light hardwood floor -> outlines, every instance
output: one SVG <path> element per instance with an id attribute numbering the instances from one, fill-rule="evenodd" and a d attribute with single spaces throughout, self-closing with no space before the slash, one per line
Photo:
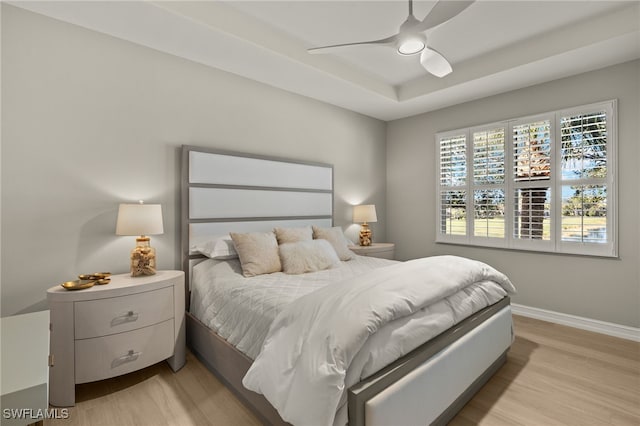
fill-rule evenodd
<path id="1" fill-rule="evenodd" d="M 450 425 L 527 425 L 536 426 L 569 425 L 583 426 L 594 425 L 640 425 L 640 343 L 629 341 L 518 316 L 514 316 L 516 338 L 505 365 L 460 412 Z M 261 423 L 189 352 L 186 366 L 175 375 L 164 362 L 138 372 L 109 380 L 77 386 L 77 405 L 71 409 L 69 420 L 47 420 L 44 425 L 104 425 L 108 426 L 145 425 L 257 425 Z"/>

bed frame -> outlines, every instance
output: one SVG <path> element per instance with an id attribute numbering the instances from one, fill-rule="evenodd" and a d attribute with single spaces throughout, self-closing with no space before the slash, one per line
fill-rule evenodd
<path id="1" fill-rule="evenodd" d="M 183 266 L 187 280 L 185 300 L 187 305 L 187 344 L 193 353 L 245 403 L 264 423 L 276 425 L 287 424 L 264 397 L 244 388 L 241 381 L 252 363 L 251 359 L 233 347 L 189 313 L 191 268 L 205 258 L 190 251 L 191 244 L 201 238 L 233 232 L 269 231 L 276 227 L 296 227 L 310 225 L 325 227 L 333 226 L 333 169 L 331 165 L 202 148 L 184 145 L 182 149 L 182 210 L 181 215 Z M 348 390 L 348 417 L 350 426 L 396 424 L 446 424 L 504 363 L 512 338 L 509 297 L 475 314 Z"/>

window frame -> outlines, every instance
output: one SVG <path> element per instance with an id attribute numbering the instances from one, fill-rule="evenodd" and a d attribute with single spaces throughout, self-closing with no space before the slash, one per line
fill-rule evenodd
<path id="1" fill-rule="evenodd" d="M 436 243 L 446 243 L 529 251 L 608 257 L 618 257 L 617 176 L 618 161 L 617 154 L 618 137 L 617 120 L 617 99 L 605 101 L 553 111 L 436 133 L 435 138 L 436 168 Z M 496 129 L 505 128 L 504 162 L 505 178 L 502 187 L 505 191 L 504 238 L 483 236 L 475 236 L 475 190 L 485 189 L 494 185 L 474 184 L 474 133 Z M 562 177 L 562 136 L 561 121 L 563 117 L 597 112 L 598 110 L 606 112 L 607 150 L 607 177 L 597 178 L 584 178 L 568 180 Z M 607 241 L 603 243 L 566 241 L 562 241 L 562 187 L 570 184 L 595 185 L 606 185 L 607 222 L 606 227 Z M 550 125 L 549 132 L 551 141 L 550 160 L 550 176 L 548 180 L 516 182 L 513 156 L 514 148 L 513 130 L 515 126 L 549 119 Z M 516 189 L 521 188 L 541 187 L 540 182 L 544 182 L 543 186 L 549 188 L 550 217 L 549 240 L 515 238 Z M 441 173 L 440 141 L 456 135 L 465 135 L 466 151 L 466 178 L 464 186 L 443 186 L 440 179 Z M 442 233 L 442 191 L 453 190 L 465 190 L 466 232 L 465 236 Z"/>

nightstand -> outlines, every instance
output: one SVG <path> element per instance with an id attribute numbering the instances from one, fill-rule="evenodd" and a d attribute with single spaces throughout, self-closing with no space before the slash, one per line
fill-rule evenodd
<path id="1" fill-rule="evenodd" d="M 108 285 L 96 285 L 88 289 L 69 291 L 59 286 L 50 288 L 47 293 L 50 310 L 51 334 L 51 357 L 49 402 L 55 406 L 71 406 L 75 404 L 75 385 L 110 378 L 135 371 L 166 359 L 175 372 L 185 364 L 185 331 L 184 310 L 185 304 L 184 273 L 180 271 L 159 271 L 154 276 L 132 277 L 128 274 L 114 275 Z"/>
<path id="2" fill-rule="evenodd" d="M 395 243 L 373 243 L 369 246 L 358 246 L 360 245 L 349 246 L 349 249 L 358 255 L 363 256 L 374 257 L 388 259 L 394 259 L 395 251 Z"/>
<path id="3" fill-rule="evenodd" d="M 49 311 L 37 312 L 1 318 L 1 376 L 0 399 L 3 412 L 1 422 L 3 426 L 25 425 L 37 422 L 41 425 L 48 408 L 48 392 L 49 370 L 48 366 L 49 344 Z"/>

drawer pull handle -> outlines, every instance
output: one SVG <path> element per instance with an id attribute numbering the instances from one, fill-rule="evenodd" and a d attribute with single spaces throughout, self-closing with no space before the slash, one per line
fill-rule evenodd
<path id="1" fill-rule="evenodd" d="M 131 310 L 126 313 L 118 316 L 112 319 L 111 324 L 113 326 L 114 326 L 126 323 L 133 322 L 137 321 L 139 315 L 136 311 Z"/>
<path id="2" fill-rule="evenodd" d="M 129 350 L 128 353 L 113 360 L 110 367 L 114 368 L 126 363 L 136 361 L 141 354 L 141 352 L 134 352 L 134 350 Z"/>

